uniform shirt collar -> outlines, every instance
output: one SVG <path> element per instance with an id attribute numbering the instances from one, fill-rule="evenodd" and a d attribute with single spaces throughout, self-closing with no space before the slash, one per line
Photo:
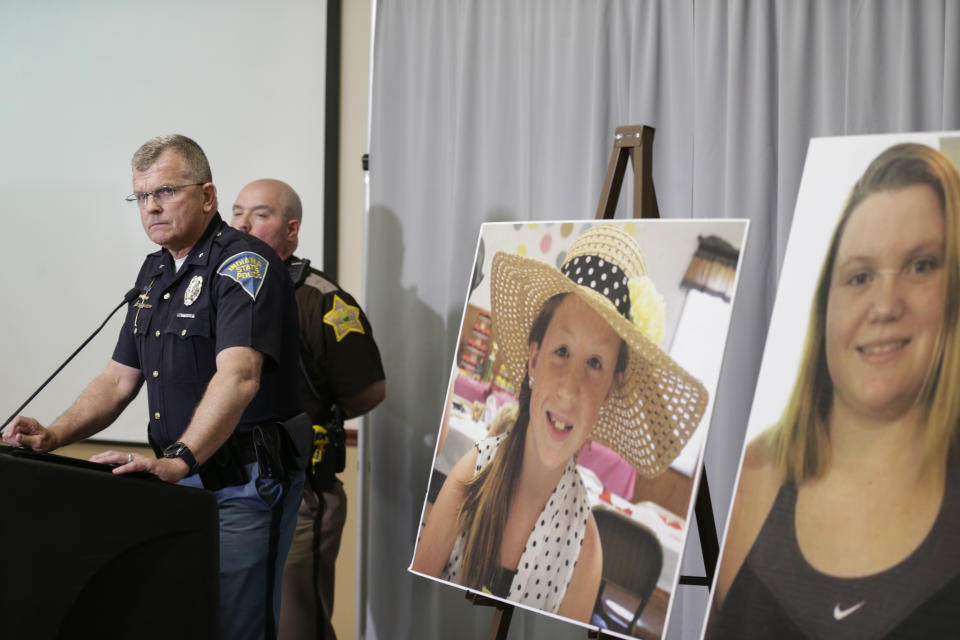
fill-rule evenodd
<path id="1" fill-rule="evenodd" d="M 217 211 L 210 221 L 204 233 L 191 250 L 186 260 L 186 264 L 203 265 L 207 265 L 209 260 L 211 246 L 215 238 L 219 237 L 222 227 L 226 225 Z"/>
<path id="2" fill-rule="evenodd" d="M 210 249 L 214 240 L 222 234 L 222 227 L 226 226 L 219 213 L 215 213 L 201 237 L 188 254 L 185 265 L 206 265 L 209 259 Z M 185 272 L 185 269 L 177 270 L 172 256 L 168 250 L 162 247 L 148 256 L 153 258 L 154 269 L 152 275 L 157 276 L 165 273 L 164 279 L 175 279 L 178 273 Z"/>

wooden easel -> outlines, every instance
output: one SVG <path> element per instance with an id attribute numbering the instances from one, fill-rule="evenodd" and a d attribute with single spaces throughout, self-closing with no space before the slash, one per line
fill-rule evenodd
<path id="1" fill-rule="evenodd" d="M 632 161 L 634 180 L 633 218 L 656 219 L 660 218 L 652 175 L 652 147 L 655 129 L 645 125 L 633 125 L 616 127 L 613 146 L 595 219 L 613 219 L 620 193 L 628 161 Z"/>
<path id="2" fill-rule="evenodd" d="M 468 591 L 466 598 L 470 603 L 476 606 L 493 606 L 496 608 L 487 640 L 506 640 L 510 623 L 514 609 L 514 605 L 487 597 L 475 591 Z"/>
<path id="3" fill-rule="evenodd" d="M 652 175 L 652 147 L 655 129 L 644 124 L 616 127 L 613 146 L 595 218 L 613 220 L 628 162 L 632 163 L 634 180 L 633 219 L 660 219 L 659 210 Z M 706 586 L 710 590 L 719 553 L 719 544 L 706 475 L 705 466 L 701 472 L 695 507 L 699 535 L 706 576 L 680 576 L 679 584 Z M 465 598 L 475 606 L 494 606 L 496 610 L 487 640 L 506 640 L 514 605 L 487 597 L 475 591 L 469 591 Z M 587 640 L 600 640 L 613 637 L 598 628 L 588 629 Z"/>
<path id="4" fill-rule="evenodd" d="M 652 177 L 652 146 L 655 130 L 651 127 L 643 125 L 616 127 L 614 143 L 603 188 L 595 219 L 613 219 L 628 160 L 632 161 L 634 173 L 634 191 L 633 218 L 659 219 L 659 210 Z M 695 507 L 698 530 L 706 576 L 680 576 L 680 584 L 711 587 L 719 554 L 719 546 L 705 466 L 701 471 Z"/>

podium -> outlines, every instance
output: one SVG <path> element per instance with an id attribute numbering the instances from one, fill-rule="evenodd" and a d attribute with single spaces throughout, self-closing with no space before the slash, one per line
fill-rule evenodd
<path id="1" fill-rule="evenodd" d="M 0 637 L 65 640 L 75 638 L 218 638 L 219 560 L 218 510 L 214 494 L 206 491 L 171 485 L 150 477 L 113 476 L 110 466 L 0 446 L 0 503 L 4 512 L 0 519 Z"/>

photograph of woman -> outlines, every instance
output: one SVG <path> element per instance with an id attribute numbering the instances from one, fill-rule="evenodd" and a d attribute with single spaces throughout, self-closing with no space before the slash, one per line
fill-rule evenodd
<path id="1" fill-rule="evenodd" d="M 539 260 L 500 251 L 493 255 L 490 274 L 490 313 L 498 366 L 517 392 L 517 402 L 502 406 L 487 435 L 456 462 L 444 481 L 422 527 L 410 570 L 582 622 L 589 622 L 600 586 L 603 555 L 598 530 L 577 463 L 577 453 L 591 440 L 614 450 L 644 477 L 654 477 L 665 471 L 701 420 L 709 399 L 705 387 L 661 349 L 664 327 L 664 302 L 646 273 L 645 261 L 633 237 L 616 224 L 597 224 L 578 236 L 558 267 Z"/>
<path id="2" fill-rule="evenodd" d="M 829 243 L 816 285 L 795 382 L 779 421 L 749 442 L 745 451 L 704 637 L 712 639 L 792 638 L 955 638 L 960 628 L 960 465 L 956 443 L 960 409 L 960 258 L 958 254 L 960 178 L 951 159 L 929 145 L 908 142 L 891 145 L 871 160 L 849 193 Z"/>

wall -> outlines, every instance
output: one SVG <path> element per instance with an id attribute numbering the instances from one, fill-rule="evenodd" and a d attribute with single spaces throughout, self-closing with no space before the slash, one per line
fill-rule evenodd
<path id="1" fill-rule="evenodd" d="M 322 205 L 324 83 L 326 5 L 308 0 L 287 0 L 266 4 L 250 0 L 213 0 L 200 4 L 174 0 L 159 5 L 137 0 L 120 4 L 108 1 L 25 3 L 0 0 L 0 74 L 5 98 L 0 103 L 0 196 L 5 208 L 0 250 L 5 266 L 0 292 L 6 312 L 0 318 L 0 361 L 17 364 L 0 369 L 0 407 L 12 412 L 104 318 L 132 285 L 144 255 L 157 249 L 143 233 L 136 208 L 122 201 L 131 191 L 129 159 L 136 148 L 151 136 L 179 132 L 194 138 L 206 150 L 219 191 L 221 213 L 229 211 L 237 191 L 251 179 L 274 175 L 290 182 L 300 193 L 307 211 L 319 211 Z M 110 358 L 121 319 L 119 315 L 26 411 L 46 423 L 55 418 Z M 145 393 L 103 436 L 112 439 L 145 443 Z M 318 216 L 316 226 L 308 219 L 304 253 L 321 257 L 323 238 Z"/>
<path id="2" fill-rule="evenodd" d="M 339 235 L 338 282 L 364 304 L 363 267 L 366 174 L 362 169 L 361 159 L 367 148 L 367 124 L 371 31 L 371 0 L 342 0 L 339 183 Z M 356 638 L 357 593 L 359 488 L 357 448 L 349 448 L 346 469 L 340 476 L 348 499 L 348 511 L 336 571 L 336 586 L 333 625 L 340 639 Z M 361 418 L 348 422 L 348 427 L 363 429 Z M 388 379 L 387 393 L 391 388 Z M 373 327 L 375 337 L 378 327 Z"/>

